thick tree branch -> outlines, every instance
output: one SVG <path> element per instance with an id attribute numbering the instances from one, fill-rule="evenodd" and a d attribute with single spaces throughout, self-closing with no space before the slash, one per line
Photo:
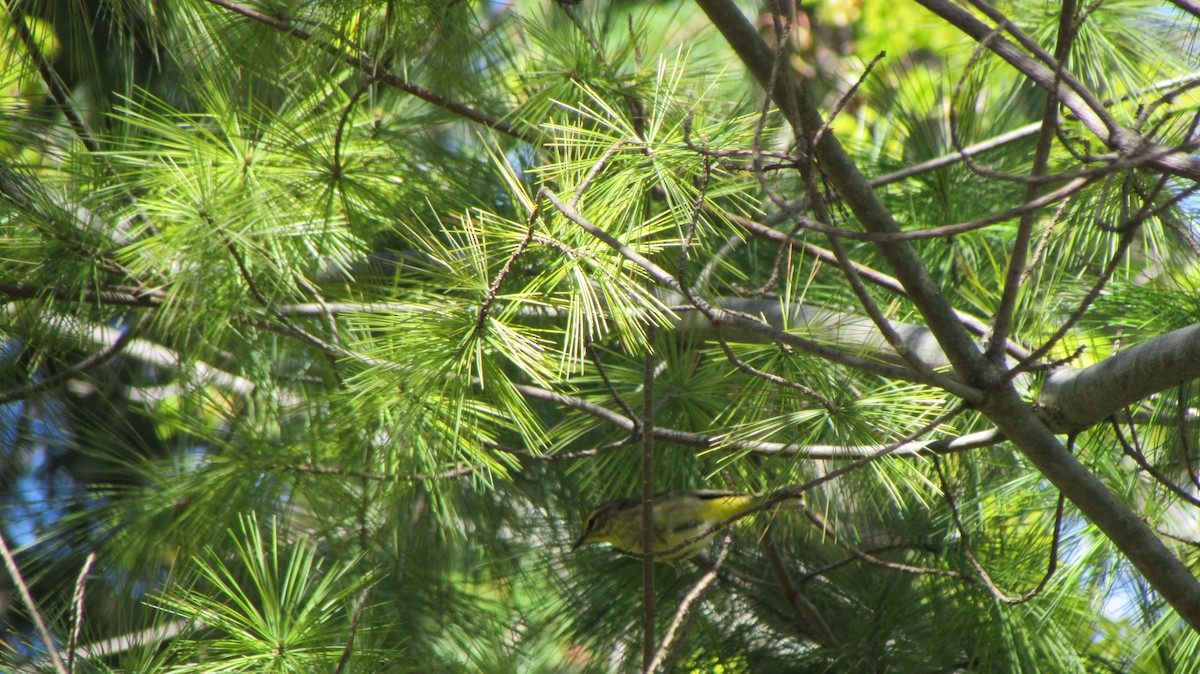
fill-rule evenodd
<path id="1" fill-rule="evenodd" d="M 911 300 L 921 312 L 963 382 L 973 387 L 983 382 L 972 380 L 986 370 L 982 354 L 954 314 L 953 310 L 913 249 L 904 242 L 880 243 L 880 250 L 902 284 Z M 822 134 L 814 150 L 823 173 L 834 185 L 866 229 L 874 233 L 897 233 L 901 230 L 852 160 L 832 134 Z M 754 27 L 731 0 L 696 0 L 761 85 L 770 87 L 774 55 Z M 824 126 L 824 121 L 802 92 L 794 85 L 791 77 L 775 78 L 770 95 L 793 127 L 804 134 L 815 133 Z"/>
<path id="2" fill-rule="evenodd" d="M 1196 18 L 1200 19 L 1200 4 L 1194 0 L 1169 0 L 1167 1 Z"/>
<path id="3" fill-rule="evenodd" d="M 1056 433 L 1078 432 L 1101 422 L 1125 406 L 1150 395 L 1200 377 L 1200 325 L 1181 329 L 1119 352 L 1085 369 L 1066 367 L 1051 371 L 1044 384 L 1038 402 L 1041 413 Z M 713 300 L 719 308 L 757 317 L 779 330 L 797 331 L 817 342 L 837 344 L 849 353 L 869 353 L 878 348 L 877 357 L 885 361 L 900 362 L 866 317 L 801 304 L 786 312 L 779 300 L 723 298 Z M 912 351 L 934 369 L 949 364 L 932 333 L 920 326 L 893 323 Z M 155 307 L 161 303 L 155 296 L 125 290 L 98 290 L 79 294 L 67 292 L 51 293 L 60 300 L 74 299 L 119 305 Z M 867 448 L 785 445 L 776 443 L 752 443 L 755 451 L 803 455 L 812 458 L 844 458 L 858 455 Z M 191 377 L 238 395 L 251 395 L 255 384 L 197 361 Z M 177 368 L 182 356 L 151 342 L 135 339 L 123 354 L 157 366 Z M 327 309 L 336 314 L 349 313 L 433 311 L 429 306 L 398 303 L 329 303 Z M 108 350 L 118 343 L 122 332 L 111 328 L 86 329 L 62 316 L 60 326 L 76 337 L 86 336 L 89 342 Z M 701 340 L 716 337 L 714 328 L 698 311 L 677 310 L 676 331 Z M 772 343 L 773 335 L 727 327 L 726 338 L 747 343 Z M 281 305 L 281 314 L 315 318 L 324 315 L 326 308 L 313 304 Z M 660 439 L 692 446 L 715 447 L 719 444 L 712 436 L 686 435 L 672 438 L 659 435 Z M 43 295 L 45 290 L 14 284 L 0 284 L 0 292 L 16 299 Z M 901 293 L 902 289 L 894 279 L 875 273 L 881 286 Z M 970 316 L 960 315 L 963 321 L 982 331 L 982 323 Z M 535 313 L 538 318 L 553 318 L 553 313 L 539 308 Z M 771 229 L 765 238 L 782 239 L 784 234 Z M 746 449 L 751 445 L 738 444 L 735 448 Z"/>
<path id="4" fill-rule="evenodd" d="M 955 316 L 948 303 L 912 248 L 902 242 L 881 244 L 880 249 L 964 382 L 985 388 L 988 396 L 977 406 L 1078 509 L 1094 522 L 1111 540 L 1190 626 L 1200 632 L 1200 583 L 1139 517 L 1069 453 L 1009 384 L 1005 384 L 1003 369 L 989 364 Z M 895 232 L 896 224 L 846 152 L 831 134 L 824 134 L 814 151 L 824 172 L 866 229 L 876 232 Z M 761 84 L 768 87 L 773 60 L 769 48 L 738 8 L 730 0 L 696 0 Z M 770 94 L 788 120 L 808 134 L 822 127 L 824 122 L 802 92 L 791 86 L 791 78 L 779 78 Z M 1074 90 L 1064 90 L 1064 103 L 1069 100 L 1080 109 L 1071 108 L 1112 146 L 1129 156 L 1141 150 L 1141 137 L 1120 127 L 1108 127 Z M 1042 87 L 1053 90 L 1054 72 L 1023 53 L 1006 40 L 990 39 L 990 48 L 1006 43 L 1007 51 Z M 1156 164 L 1167 170 L 1200 176 L 1200 160 L 1155 148 Z M 942 0 L 919 0 L 926 6 L 937 5 L 955 25 L 965 19 L 980 29 L 976 38 L 981 40 L 995 33 L 964 11 Z"/>
<path id="5" fill-rule="evenodd" d="M 1200 323 L 1166 334 L 1121 351 L 1088 368 L 1062 368 L 1049 373 L 1038 400 L 1039 409 L 1052 429 L 1059 433 L 1074 433 L 1100 423 L 1124 407 L 1150 395 L 1171 388 L 1200 377 Z"/>
<path id="6" fill-rule="evenodd" d="M 1200 631 L 1200 584 L 1192 574 L 1130 507 L 1124 503 L 1071 454 L 1064 449 L 1052 432 L 1033 415 L 1026 404 L 1010 389 L 999 389 L 983 410 L 1009 438 L 1066 497 L 1103 531 L 1156 590 L 1194 630 Z"/>

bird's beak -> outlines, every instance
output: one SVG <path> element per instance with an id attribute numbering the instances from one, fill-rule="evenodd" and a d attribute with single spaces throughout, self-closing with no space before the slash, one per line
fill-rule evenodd
<path id="1" fill-rule="evenodd" d="M 575 551 L 585 543 L 587 542 L 588 538 L 587 532 L 584 532 L 575 543 L 571 546 L 571 551 Z"/>

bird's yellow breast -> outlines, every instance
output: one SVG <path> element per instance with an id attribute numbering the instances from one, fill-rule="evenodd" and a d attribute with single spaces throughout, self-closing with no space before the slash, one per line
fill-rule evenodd
<path id="1" fill-rule="evenodd" d="M 705 546 L 716 532 L 703 533 L 708 529 L 722 521 L 751 509 L 761 501 L 760 495 L 713 491 L 690 491 L 668 493 L 656 495 L 651 502 L 651 519 L 652 523 L 651 552 L 664 554 L 655 558 L 661 561 L 671 562 L 693 556 Z M 637 555 L 643 554 L 643 522 L 641 501 L 634 499 L 623 499 L 605 503 L 596 509 L 589 518 L 580 542 L 606 542 L 621 551 Z"/>

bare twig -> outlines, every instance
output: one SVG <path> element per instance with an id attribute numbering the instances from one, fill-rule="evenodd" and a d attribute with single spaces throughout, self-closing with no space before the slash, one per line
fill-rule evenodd
<path id="1" fill-rule="evenodd" d="M 718 576 L 731 547 L 732 539 L 731 532 L 727 531 L 724 536 L 718 557 L 709 569 L 693 584 L 676 610 L 660 644 L 644 671 L 650 673 L 660 670 L 668 673 L 673 670 L 675 660 L 678 656 L 679 650 L 671 647 L 677 642 L 682 643 L 683 638 L 690 629 L 698 613 L 695 609 L 711 588 Z"/>
<path id="2" fill-rule="evenodd" d="M 371 588 L 369 587 L 363 589 L 357 598 L 353 607 L 351 617 L 350 627 L 343 652 L 335 669 L 333 674 L 342 674 L 352 655 L 354 642 L 362 611 L 371 593 Z"/>
<path id="3" fill-rule="evenodd" d="M 1031 368 L 1041 359 L 1068 333 L 1083 316 L 1101 292 L 1124 257 L 1125 252 L 1133 241 L 1135 231 L 1132 227 L 1121 236 L 1108 264 L 1087 294 L 1054 334 L 1038 348 L 1009 370 L 1006 376 L 1012 378 Z"/>
<path id="4" fill-rule="evenodd" d="M 994 313 L 994 320 L 986 354 L 999 362 L 1003 357 L 1019 292 L 1029 256 L 1034 224 L 1034 211 L 1026 211 L 1019 220 L 1016 234 L 1013 241 L 1002 294 Z M 1057 41 L 1054 57 L 1056 63 L 1054 87 L 1044 102 L 1042 125 L 1038 138 L 1029 174 L 1035 177 L 1043 175 L 1046 171 L 1058 116 L 1058 94 L 1061 77 L 1075 34 L 1073 23 L 1076 7 L 1075 0 L 1064 0 L 1061 7 Z M 1030 202 L 1039 196 L 1040 186 L 1030 183 L 1026 188 L 1025 202 Z"/>
<path id="5" fill-rule="evenodd" d="M 1185 489 L 1181 487 L 1161 471 L 1149 463 L 1144 453 L 1140 449 L 1134 425 L 1130 426 L 1133 442 L 1127 440 L 1116 417 L 1112 416 L 1110 421 L 1124 454 L 1132 459 L 1158 482 L 1184 501 L 1193 506 L 1200 506 L 1200 499 Z"/>
<path id="6" fill-rule="evenodd" d="M 707 527 L 693 536 L 670 548 L 635 556 L 661 557 L 674 553 L 740 520 L 771 508 L 786 500 L 801 498 L 810 490 L 881 459 L 895 452 L 901 445 L 930 432 L 953 419 L 967 409 L 964 405 L 960 405 L 943 414 L 899 441 L 885 447 L 874 453 L 856 461 L 833 470 L 807 482 L 782 488 L 773 492 L 755 506 Z"/>
<path id="7" fill-rule="evenodd" d="M 813 135 L 811 143 L 814 145 L 818 143 L 824 134 L 828 132 L 837 116 L 841 113 L 845 106 L 858 91 L 876 65 L 888 54 L 882 50 L 872 58 L 855 81 L 840 98 L 829 114 L 828 119 Z"/>
<path id="8" fill-rule="evenodd" d="M 345 355 L 355 359 L 362 359 L 357 354 L 340 347 L 323 339 L 299 326 L 288 317 L 279 312 L 275 307 L 275 303 L 260 289 L 256 281 L 250 272 L 244 257 L 231 240 L 223 232 L 219 232 L 227 249 L 233 258 L 240 275 L 245 282 L 255 300 L 280 323 L 286 333 L 303 341 L 315 347 L 322 352 L 332 355 Z M 218 225 L 210 221 L 211 226 L 219 229 Z"/>
<path id="9" fill-rule="evenodd" d="M 889 563 L 878 558 L 879 554 L 900 550 L 919 550 L 925 552 L 935 552 L 927 546 L 916 546 L 905 543 L 888 544 L 866 548 L 858 548 L 835 538 L 836 534 L 831 531 L 824 531 L 823 526 L 830 524 L 822 518 L 820 518 L 813 523 L 826 534 L 838 545 L 850 552 L 850 556 L 812 569 L 798 577 L 795 581 L 797 585 L 808 583 L 833 571 L 859 561 L 889 569 Z M 896 570 L 951 578 L 973 584 L 973 580 L 955 571 L 927 568 L 911 567 Z"/>
<path id="10" fill-rule="evenodd" d="M 340 179 L 342 174 L 341 150 L 344 131 L 351 113 L 356 106 L 359 98 L 371 88 L 375 81 L 369 75 L 351 97 L 343 110 L 335 131 L 332 162 L 332 179 L 336 181 Z"/>
<path id="11" fill-rule="evenodd" d="M 1156 525 L 1152 525 L 1155 531 L 1159 534 L 1165 537 L 1192 547 L 1200 548 L 1200 540 L 1187 538 L 1166 530 Z M 1149 520 L 1143 520 L 1145 521 L 1150 524 Z"/>
<path id="12" fill-rule="evenodd" d="M 7 22 L 16 34 L 23 47 L 33 60 L 43 82 L 62 111 L 73 131 L 89 152 L 98 152 L 99 146 L 88 130 L 82 116 L 72 103 L 70 93 L 53 68 L 49 60 L 45 57 L 25 21 L 23 8 L 24 0 L 4 0 L 9 18 Z"/>
<path id="13" fill-rule="evenodd" d="M 593 344 L 589 341 L 585 346 L 585 350 L 613 400 L 622 410 L 626 414 L 627 418 L 634 421 L 634 427 L 630 430 L 631 434 L 638 435 L 642 433 L 640 420 L 617 390 L 608 375 L 607 370 Z"/>
<path id="14" fill-rule="evenodd" d="M 51 663 L 58 674 L 68 674 L 62 658 L 39 610 L 26 584 L 2 534 L 0 534 L 0 553 L 3 557 L 8 573 L 29 613 L 29 618 L 34 624 L 41 638 Z"/>
<path id="15" fill-rule="evenodd" d="M 575 194 L 570 202 L 571 208 L 577 208 L 581 200 L 593 181 L 604 169 L 609 161 L 627 145 L 627 141 L 623 140 L 619 140 L 604 153 L 588 173 L 580 184 L 575 190 Z"/>
<path id="16" fill-rule="evenodd" d="M 836 648 L 840 646 L 840 642 L 830 629 L 827 623 L 813 604 L 798 591 L 793 582 L 774 542 L 770 540 L 763 540 L 763 549 L 770 568 L 778 582 L 784 597 L 801 618 L 800 626 L 811 634 L 826 648 Z"/>
<path id="17" fill-rule="evenodd" d="M 737 356 L 718 328 L 717 332 L 718 344 L 729 361 L 737 368 L 748 375 L 762 379 L 778 386 L 791 389 L 810 399 L 814 400 L 833 416 L 839 412 L 838 406 L 816 390 L 802 384 L 754 367 Z"/>
<path id="18" fill-rule="evenodd" d="M 963 550 L 982 583 L 997 601 L 1010 605 L 1017 605 L 1027 602 L 1041 593 L 1050 581 L 1057 569 L 1059 549 L 1065 502 L 1065 496 L 1060 492 L 1057 502 L 1050 549 L 1048 555 L 1047 571 L 1036 585 L 1028 591 L 1018 596 L 1007 595 L 997 586 L 977 557 L 971 545 L 970 536 L 962 521 L 950 487 L 938 457 L 934 457 L 933 464 L 939 478 L 943 498 L 950 509 L 952 518 L 962 544 Z"/>
<path id="19" fill-rule="evenodd" d="M 1185 385 L 1178 385 L 1177 390 L 1177 408 L 1179 416 L 1179 437 L 1180 451 L 1183 456 L 1187 472 L 1192 484 L 1196 487 L 1200 487 L 1200 478 L 1195 467 L 1192 449 L 1188 434 L 1188 419 L 1185 390 Z"/>
<path id="20" fill-rule="evenodd" d="M 528 218 L 527 227 L 525 235 L 496 275 L 487 292 L 485 297 L 478 310 L 472 336 L 477 337 L 483 332 L 489 312 L 496 299 L 499 288 L 510 272 L 518 257 L 525 252 L 533 236 L 535 223 L 539 215 L 540 205 L 535 205 Z"/>
<path id="21" fill-rule="evenodd" d="M 839 546 L 849 551 L 853 558 L 832 564 L 804 575 L 800 582 L 806 582 L 831 570 L 856 560 L 878 567 L 909 574 L 950 578 L 971 583 L 972 579 L 954 570 L 915 566 L 881 559 L 867 551 L 852 545 L 836 532 L 831 523 L 818 513 L 805 509 L 805 515 L 821 532 Z M 885 551 L 895 549 L 903 549 L 910 546 L 887 546 L 878 550 Z"/>
<path id="22" fill-rule="evenodd" d="M 654 390 L 656 364 L 653 348 L 654 324 L 646 323 L 646 349 L 643 366 L 643 404 L 641 424 L 643 445 L 642 450 L 642 486 L 641 502 L 642 551 L 649 553 L 657 541 L 653 517 L 654 475 Z M 653 663 L 655 659 L 655 634 L 656 612 L 654 585 L 654 556 L 647 553 L 642 560 L 643 594 L 643 671 L 648 674 L 653 671 Z"/>

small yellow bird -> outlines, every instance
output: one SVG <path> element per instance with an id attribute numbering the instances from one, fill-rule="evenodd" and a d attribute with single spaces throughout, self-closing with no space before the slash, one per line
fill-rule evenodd
<path id="1" fill-rule="evenodd" d="M 696 537 L 714 525 L 756 507 L 766 499 L 765 495 L 712 490 L 691 490 L 656 494 L 651 500 L 653 531 L 651 553 L 665 553 L 655 556 L 656 561 L 676 563 L 693 556 L 703 549 L 716 533 L 712 532 L 673 551 L 669 551 Z M 607 501 L 594 509 L 585 522 L 582 534 L 571 549 L 574 550 L 586 543 L 595 542 L 609 543 L 618 552 L 635 555 L 643 554 L 643 524 L 641 499 L 626 498 Z"/>

